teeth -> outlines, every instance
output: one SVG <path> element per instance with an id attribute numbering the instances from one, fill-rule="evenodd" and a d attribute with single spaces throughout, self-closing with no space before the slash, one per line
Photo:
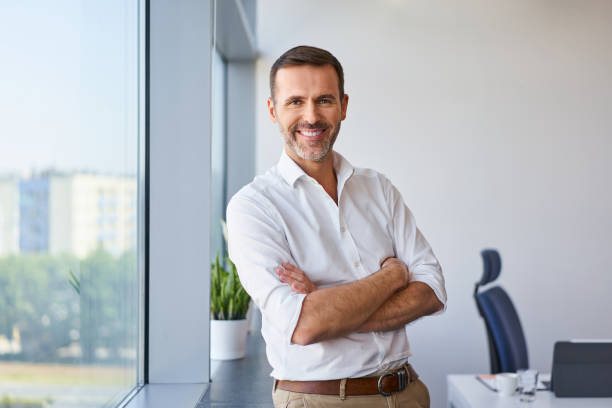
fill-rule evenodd
<path id="1" fill-rule="evenodd" d="M 323 132 L 321 131 L 323 130 L 318 129 L 320 130 L 314 130 L 310 131 L 306 130 L 302 130 L 299 132 L 306 136 L 313 137 L 318 135 Z"/>

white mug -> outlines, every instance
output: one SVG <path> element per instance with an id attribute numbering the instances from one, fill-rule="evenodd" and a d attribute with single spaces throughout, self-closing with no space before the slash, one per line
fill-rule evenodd
<path id="1" fill-rule="evenodd" d="M 500 395 L 505 396 L 509 396 L 513 395 L 516 390 L 518 381 L 517 375 L 514 373 L 501 373 L 496 375 L 496 386 L 498 391 Z"/>

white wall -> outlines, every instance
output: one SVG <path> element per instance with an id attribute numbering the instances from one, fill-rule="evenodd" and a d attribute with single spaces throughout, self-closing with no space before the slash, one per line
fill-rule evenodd
<path id="1" fill-rule="evenodd" d="M 487 372 L 488 364 L 484 325 L 477 313 L 472 296 L 473 284 L 480 277 L 482 267 L 479 252 L 484 247 L 500 248 L 503 266 L 500 282 L 509 291 L 521 316 L 528 343 L 532 367 L 550 372 L 553 344 L 558 339 L 612 337 L 609 293 L 612 288 L 611 252 L 612 96 L 612 2 L 600 1 L 396 1 L 258 1 L 258 38 L 261 57 L 257 65 L 257 173 L 276 163 L 282 146 L 278 130 L 267 120 L 268 70 L 274 59 L 288 48 L 302 44 L 320 46 L 333 52 L 344 65 L 346 90 L 351 99 L 336 148 L 354 164 L 382 171 L 397 185 L 443 265 L 449 298 L 448 310 L 443 316 L 421 320 L 412 326 L 413 363 L 431 389 L 434 407 L 442 407 L 445 400 L 445 374 Z"/>

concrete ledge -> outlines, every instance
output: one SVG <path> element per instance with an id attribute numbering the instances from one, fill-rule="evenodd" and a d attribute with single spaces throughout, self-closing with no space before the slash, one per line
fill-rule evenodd
<path id="1" fill-rule="evenodd" d="M 186 408 L 195 407 L 208 389 L 209 384 L 200 383 L 202 384 L 150 384 L 143 387 L 138 392 L 123 408 L 160 408 L 177 407 Z"/>

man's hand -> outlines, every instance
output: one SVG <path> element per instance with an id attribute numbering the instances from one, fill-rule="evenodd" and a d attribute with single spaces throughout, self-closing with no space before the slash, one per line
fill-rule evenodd
<path id="1" fill-rule="evenodd" d="M 313 284 L 303 271 L 290 263 L 282 263 L 281 267 L 276 269 L 276 271 L 279 276 L 280 281 L 289 285 L 294 292 L 303 294 L 307 294 L 317 290 L 317 286 Z"/>
<path id="2" fill-rule="evenodd" d="M 403 289 L 398 291 L 392 296 L 374 313 L 367 320 L 356 332 L 386 331 L 398 329 L 411 322 L 420 318 L 442 310 L 444 306 L 439 300 L 429 285 L 419 281 L 411 283 Z"/>
<path id="3" fill-rule="evenodd" d="M 393 268 L 399 271 L 400 274 L 404 280 L 404 286 L 409 284 L 410 278 L 410 274 L 407 265 L 403 261 L 398 258 L 393 257 L 389 257 L 384 260 L 381 264 L 381 269 L 388 269 Z"/>

